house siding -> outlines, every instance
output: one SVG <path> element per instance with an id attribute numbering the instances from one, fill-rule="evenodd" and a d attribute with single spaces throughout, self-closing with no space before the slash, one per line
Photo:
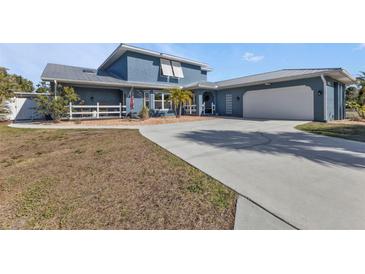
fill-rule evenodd
<path id="1" fill-rule="evenodd" d="M 84 104 L 89 105 L 95 105 L 98 103 L 102 105 L 117 105 L 122 102 L 122 96 L 123 94 L 121 90 L 117 89 L 104 89 L 100 88 L 78 87 L 74 87 L 76 93 L 79 95 L 80 99 Z"/>
<path id="2" fill-rule="evenodd" d="M 106 71 L 115 75 L 119 77 L 124 80 L 128 80 L 128 72 L 127 61 L 127 57 L 128 56 L 124 55 L 117 60 L 109 67 L 108 67 Z"/>
<path id="3" fill-rule="evenodd" d="M 333 104 L 333 114 L 334 112 L 333 119 L 336 120 L 340 120 L 345 118 L 345 109 L 346 105 L 345 98 L 345 92 L 346 86 L 342 83 L 336 81 L 328 77 L 328 81 L 333 85 L 333 87 L 329 86 L 327 91 L 329 96 L 327 97 L 328 101 L 328 105 L 329 103 L 331 105 L 328 109 L 329 113 L 332 109 L 332 104 Z M 333 92 L 333 96 L 328 93 Z M 330 118 L 330 114 L 328 118 L 329 120 Z M 331 102 L 332 99 L 333 103 Z"/>
<path id="4" fill-rule="evenodd" d="M 207 81 L 207 75 L 206 71 L 202 71 L 200 67 L 191 64 L 181 63 L 182 68 L 184 76 L 184 78 L 180 78 L 168 77 L 162 76 L 160 72 L 160 58 L 139 53 L 131 52 L 127 52 L 122 56 L 109 67 L 105 71 L 110 72 L 122 78 L 123 80 L 140 82 L 159 83 L 170 83 L 179 84 L 183 85 L 201 81 Z"/>

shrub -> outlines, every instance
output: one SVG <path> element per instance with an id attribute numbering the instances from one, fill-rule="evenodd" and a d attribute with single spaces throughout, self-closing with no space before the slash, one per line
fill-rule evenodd
<path id="1" fill-rule="evenodd" d="M 58 121 L 68 113 L 68 107 L 70 102 L 73 103 L 79 100 L 79 98 L 72 87 L 60 87 L 59 92 L 60 96 L 51 96 L 41 95 L 37 96 L 36 100 L 37 106 L 37 111 L 42 114 L 46 116 L 51 116 L 53 120 Z"/>
<path id="2" fill-rule="evenodd" d="M 365 105 L 362 105 L 357 102 L 353 100 L 354 101 L 350 101 L 347 103 L 347 107 L 351 109 L 356 112 L 361 119 L 365 119 Z"/>
<path id="3" fill-rule="evenodd" d="M 149 117 L 149 110 L 145 105 L 140 112 L 139 114 L 140 118 L 144 120 L 144 119 L 148 119 Z"/>

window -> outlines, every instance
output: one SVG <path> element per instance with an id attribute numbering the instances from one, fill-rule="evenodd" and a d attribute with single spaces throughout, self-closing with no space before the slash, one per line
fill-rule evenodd
<path id="1" fill-rule="evenodd" d="M 171 61 L 173 70 L 174 76 L 180 78 L 184 78 L 183 71 L 181 65 L 181 63 L 173 61 Z"/>
<path id="2" fill-rule="evenodd" d="M 155 109 L 160 110 L 168 110 L 172 109 L 172 102 L 170 96 L 170 94 L 162 93 L 156 93 L 155 96 Z"/>
<path id="3" fill-rule="evenodd" d="M 162 76 L 166 76 L 180 78 L 184 78 L 184 76 L 181 64 L 180 62 L 172 61 L 165 59 L 160 59 L 161 62 L 160 73 Z"/>
<path id="4" fill-rule="evenodd" d="M 160 59 L 161 63 L 161 72 L 163 76 L 174 76 L 171 64 L 172 63 L 168 60 L 164 59 Z"/>
<path id="5" fill-rule="evenodd" d="M 226 114 L 228 115 L 232 115 L 232 94 L 226 94 L 225 98 L 226 100 L 225 99 L 226 103 L 225 101 L 226 105 Z"/>

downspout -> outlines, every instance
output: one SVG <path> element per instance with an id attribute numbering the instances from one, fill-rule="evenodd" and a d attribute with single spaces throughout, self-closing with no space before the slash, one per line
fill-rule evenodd
<path id="1" fill-rule="evenodd" d="M 322 76 L 320 76 L 322 80 L 323 84 L 323 100 L 324 102 L 323 101 L 324 113 L 324 121 L 327 121 L 327 85 L 326 80 L 323 74 L 320 75 Z"/>

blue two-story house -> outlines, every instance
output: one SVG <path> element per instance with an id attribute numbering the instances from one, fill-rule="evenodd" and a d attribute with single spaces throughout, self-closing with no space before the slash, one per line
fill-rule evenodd
<path id="1" fill-rule="evenodd" d="M 284 119 L 313 120 L 324 121 L 336 119 L 343 119 L 345 115 L 345 85 L 354 83 L 355 79 L 344 70 L 340 68 L 308 69 L 287 69 L 216 82 L 208 82 L 207 73 L 212 70 L 207 64 L 176 56 L 149 50 L 121 43 L 114 52 L 96 69 L 54 64 L 47 64 L 41 76 L 42 80 L 50 82 L 52 88 L 56 91 L 58 85 L 72 86 L 78 94 L 83 104 L 88 105 L 116 105 L 121 104 L 126 106 L 126 113 L 130 112 L 130 102 L 132 95 L 134 100 L 134 112 L 139 112 L 144 105 L 155 113 L 171 113 L 173 108 L 168 90 L 176 88 L 192 90 L 194 94 L 192 101 L 192 106 L 186 106 L 185 111 L 190 114 L 203 115 L 211 114 L 249 118 Z"/>

